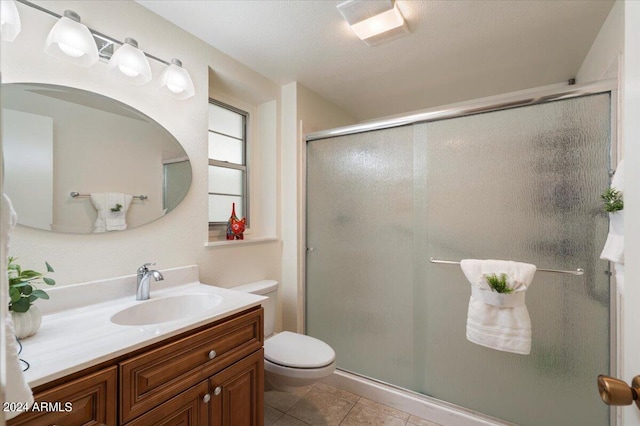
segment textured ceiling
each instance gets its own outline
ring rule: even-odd
[[[614,0],[406,0],[397,2],[412,31],[408,36],[370,48],[352,33],[336,8],[340,1],[324,0],[260,0],[210,1],[136,0],[141,4],[277,83],[282,84],[298,81],[361,121],[471,99],[561,82],[574,77],[612,6]]]

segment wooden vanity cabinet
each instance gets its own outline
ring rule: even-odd
[[[52,402],[72,402],[71,412],[31,412],[22,414],[8,422],[8,426],[96,426],[100,425],[111,426],[121,425],[130,426],[207,426],[212,425],[263,426],[264,370],[263,345],[263,308],[256,307],[211,324],[138,350],[102,364],[103,369],[95,373],[95,366],[90,374],[75,373],[70,381],[59,379],[44,391],[36,394],[37,401]]]
[[[8,421],[8,426],[115,426],[117,418],[117,366],[112,366],[60,385],[34,395],[35,403],[30,410]]]

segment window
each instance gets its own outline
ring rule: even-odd
[[[210,229],[218,229],[226,224],[231,214],[233,202],[235,204],[235,211],[238,218],[247,217],[247,226],[249,219],[248,215],[247,154],[247,129],[248,113],[211,99],[209,105],[208,148],[209,152],[208,180],[209,194],[209,223]]]

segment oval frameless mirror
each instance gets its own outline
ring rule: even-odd
[[[140,226],[158,219],[173,210],[187,194],[192,180],[191,165],[185,150],[169,132],[149,117],[119,101],[94,93],[74,88],[44,84],[13,83],[1,85],[2,133],[4,164],[4,191],[9,196],[18,215],[18,224],[41,229],[71,233],[88,233],[116,231]]]

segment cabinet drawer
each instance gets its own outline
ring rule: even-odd
[[[261,307],[233,319],[183,338],[120,363],[119,367],[121,396],[120,413],[122,424],[129,421],[250,354],[262,347],[263,335],[263,311]]]
[[[129,423],[125,426],[209,426],[209,416],[210,394],[208,394],[208,383],[205,381],[198,385],[194,386]]]
[[[11,426],[46,426],[50,425],[69,426],[85,426],[96,425],[116,426],[116,406],[117,400],[116,395],[117,367],[114,366],[53,388],[35,395],[36,402],[32,410],[17,417],[7,423]]]

